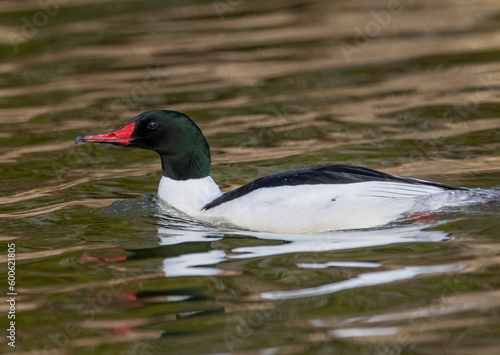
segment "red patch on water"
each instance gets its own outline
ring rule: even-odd
[[[429,211],[426,211],[417,213],[411,215],[411,217],[415,222],[422,223],[433,223],[437,221],[438,219],[437,215]]]
[[[90,262],[103,262],[114,263],[124,261],[128,258],[126,256],[122,256],[113,258],[101,258],[92,256],[85,252],[80,258],[79,262],[80,264],[84,264]],[[111,251],[118,251],[123,252],[126,250],[122,249],[114,249]]]
[[[117,336],[126,334],[130,332],[132,328],[130,327],[122,327],[118,328],[113,328],[113,334]]]

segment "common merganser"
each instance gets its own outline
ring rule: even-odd
[[[420,198],[453,190],[469,190],[464,188],[405,177],[401,177],[365,168],[345,165],[315,165],[278,173],[263,177],[230,192],[222,193],[219,187],[210,176],[211,161],[209,145],[198,126],[186,115],[178,112],[165,110],[155,110],[142,113],[118,129],[104,134],[76,137],[75,143],[84,142],[107,143],[119,146],[152,150],[160,155],[163,173],[159,186],[158,195],[173,210],[196,220],[210,224],[257,231],[283,233],[303,233],[345,229],[369,228],[384,225],[400,217],[405,213],[414,212]]]

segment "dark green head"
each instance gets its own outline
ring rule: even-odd
[[[208,144],[200,129],[189,117],[179,112],[163,110],[155,110],[142,113],[120,128],[104,134],[88,136],[80,136],[75,139],[75,143],[86,142],[108,143],[120,146],[153,150],[161,156],[163,175],[176,180],[183,180],[201,178],[208,176],[210,172],[210,152]]]

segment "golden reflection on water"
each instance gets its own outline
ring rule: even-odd
[[[320,77],[313,91],[309,85],[300,91],[300,81],[291,78],[291,84],[299,89],[292,92],[240,95],[231,98],[209,97],[212,90],[236,87],[250,88],[266,84],[267,80],[334,68],[363,65],[376,67],[385,62],[398,62],[434,56],[458,56],[490,50],[500,41],[496,32],[459,34],[461,30],[472,27],[479,21],[490,16],[496,5],[494,1],[481,1],[481,6],[471,5],[452,6],[452,0],[434,6],[430,1],[421,9],[409,5],[410,11],[403,11],[392,17],[390,25],[383,29],[383,40],[369,42],[347,62],[339,45],[332,45],[368,20],[365,12],[360,9],[371,6],[361,0],[352,4],[298,1],[292,3],[302,11],[294,11],[291,3],[279,2],[267,5],[263,2],[242,5],[235,8],[233,14],[244,13],[254,6],[264,12],[258,16],[230,17],[221,22],[218,18],[195,20],[190,17],[213,15],[213,6],[189,6],[156,11],[152,20],[124,25],[125,21],[131,21],[131,15],[121,15],[108,22],[85,22],[85,29],[117,32],[127,36],[127,42],[51,51],[4,65],[6,70],[23,72],[34,64],[47,67],[49,73],[66,62],[93,61],[96,72],[50,77],[36,85],[3,88],[0,92],[4,98],[62,91],[73,93],[70,97],[48,105],[2,110],[3,121],[7,123],[15,117],[18,122],[51,112],[89,108],[107,100],[112,104],[103,109],[109,117],[106,129],[110,129],[145,109],[162,108],[185,111],[231,108],[236,113],[199,124],[206,134],[246,132],[256,128],[292,129],[304,126],[326,127],[329,123],[315,119],[327,115],[335,116],[340,122],[377,124],[387,128],[370,137],[370,129],[353,132],[329,132],[320,139],[282,142],[276,147],[220,147],[214,155],[214,163],[243,162],[280,158],[296,154],[309,153],[348,144],[367,144],[388,139],[435,139],[481,129],[499,129],[499,121],[446,124],[441,130],[418,132],[392,127],[399,122],[382,117],[392,111],[431,105],[454,105],[471,99],[471,92],[479,88],[481,101],[491,101],[497,94],[486,90],[484,83],[491,85],[500,82],[500,72],[498,63],[464,64],[443,68],[439,65],[421,70],[404,72],[370,84],[335,87],[335,78]],[[25,147],[1,154],[2,162],[9,162],[29,152],[66,149],[71,142]],[[282,102],[303,113],[290,114],[283,112],[254,115],[247,115],[244,107]],[[57,130],[91,129],[94,117],[75,118],[70,113],[66,119],[57,123]],[[200,100],[172,103],[159,95],[198,91]],[[73,23],[60,26],[60,30],[75,32],[82,30],[82,25]],[[357,100],[357,104],[336,102],[339,96]],[[301,104],[305,100],[320,100],[318,106]],[[146,91],[147,98],[133,92],[140,89]],[[49,123],[37,130],[49,133]],[[290,45],[301,41],[309,41],[305,46]],[[419,166],[419,174],[426,175],[425,166]],[[203,120],[203,115],[192,115],[195,120]],[[449,33],[456,35],[423,35]],[[280,11],[265,13],[271,8]],[[134,104],[122,105],[135,100]],[[447,161],[439,160],[440,166]]]

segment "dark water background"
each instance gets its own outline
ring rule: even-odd
[[[500,352],[500,206],[496,201],[448,210],[432,218],[402,221],[384,228],[313,235],[284,235],[223,231],[161,215],[157,207],[156,188],[162,173],[155,153],[94,145],[73,145],[76,135],[101,133],[117,127],[144,110],[167,109],[182,111],[194,119],[205,133],[212,148],[213,176],[225,191],[272,172],[310,164],[341,163],[366,166],[391,173],[471,187],[492,188],[500,186],[500,6],[497,0],[389,1],[255,1],[243,0],[189,1],[25,1],[3,0],[0,4],[0,190],[1,290],[7,290],[7,244],[16,244],[16,348],[9,347],[6,336],[0,337],[0,352],[20,354],[428,354],[494,354]],[[9,303],[0,301],[2,334],[8,326]]]

